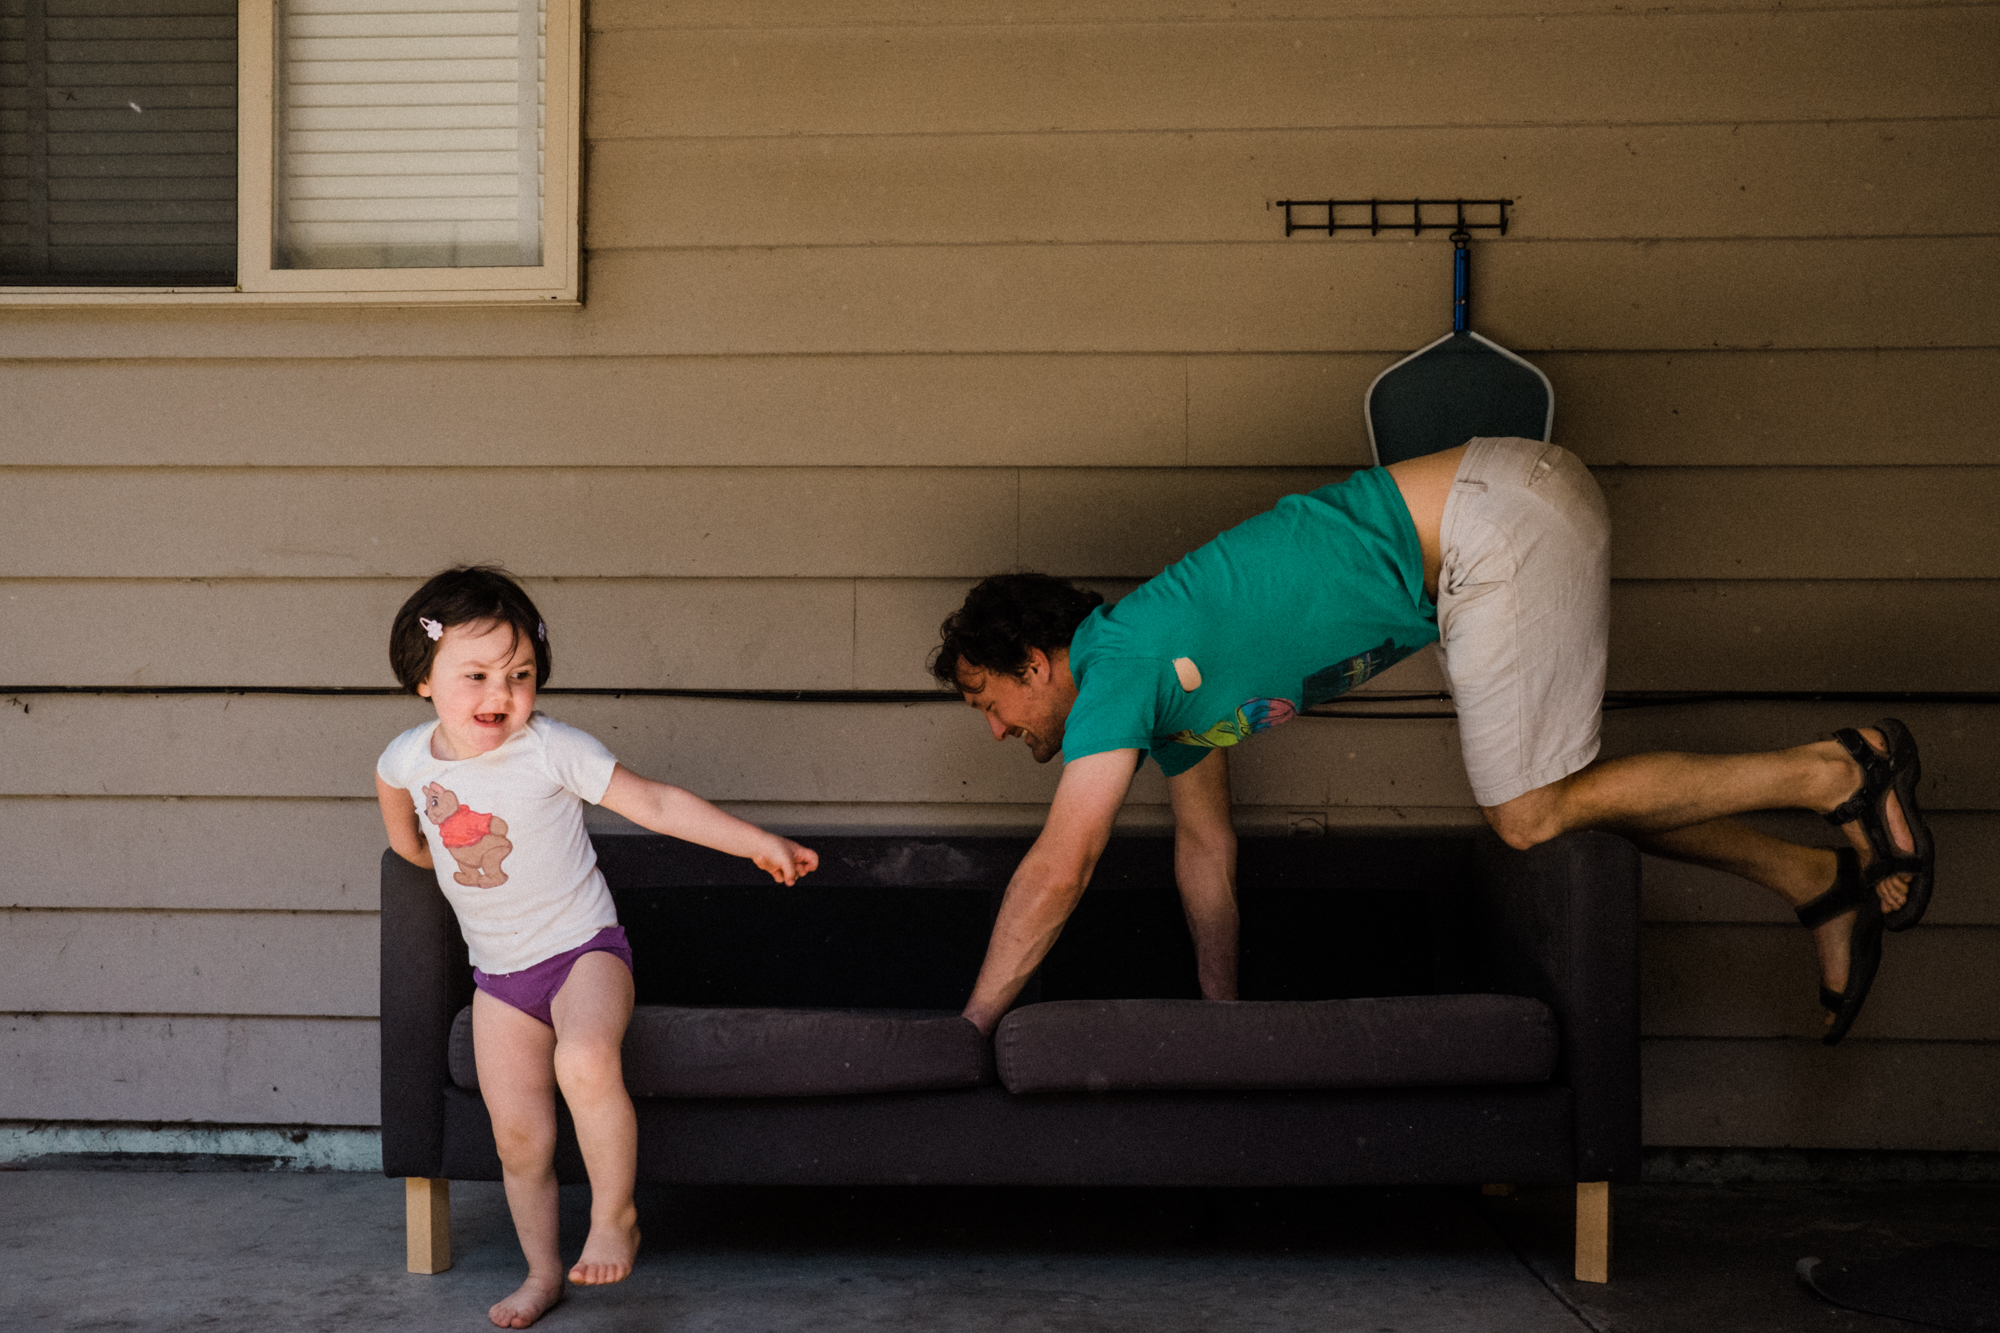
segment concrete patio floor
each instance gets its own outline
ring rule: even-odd
[[[1910,1330],[1914,1325],[1836,1310],[1796,1285],[1792,1265],[1805,1254],[1846,1263],[1945,1240],[2000,1246],[2000,1185],[1699,1185],[1630,1186],[1617,1192],[1613,1283],[1591,1287],[1568,1280],[1568,1191],[1530,1189],[1502,1199],[1463,1189],[1243,1191],[646,1189],[640,1198],[647,1237],[634,1278],[616,1287],[577,1291],[539,1325],[550,1330],[826,1330],[1353,1330],[1357,1333],[1561,1333],[1586,1329],[1675,1333]],[[12,1330],[384,1330],[485,1328],[484,1308],[520,1278],[520,1262],[498,1186],[460,1183],[453,1192],[455,1268],[432,1278],[403,1272],[401,1182],[366,1175],[121,1170],[0,1171],[0,1325]],[[565,1234],[572,1254],[584,1231],[585,1192],[565,1190]]]

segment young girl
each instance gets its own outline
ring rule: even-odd
[[[592,1188],[590,1235],[567,1280],[585,1284],[614,1283],[630,1274],[640,1238],[634,1201],[637,1121],[621,1075],[621,1043],[634,1003],[630,950],[584,827],[582,802],[596,803],[650,829],[742,856],[787,885],[818,866],[815,852],[731,816],[688,792],[635,775],[592,736],[535,713],[536,691],[549,679],[551,654],[544,622],[525,592],[499,569],[471,566],[437,574],[402,606],[391,630],[390,661],[404,689],[433,701],[438,717],[398,735],[377,762],[378,795],[390,843],[399,856],[436,872],[458,918],[474,968],[473,1033],[479,1081],[498,1145],[509,1206],[530,1269],[525,1283],[488,1312],[499,1328],[526,1328],[559,1299],[565,1287],[558,1246],[558,1190],[553,1168],[556,1088],[570,1108]]]

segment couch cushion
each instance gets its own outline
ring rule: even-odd
[[[1080,1000],[1027,1005],[1004,1017],[995,1040],[1000,1079],[1010,1092],[1353,1088],[1543,1082],[1550,1078],[1558,1052],[1554,1016],[1537,1000],[1503,995],[1466,994],[1321,1001]]]
[[[626,1084],[633,1096],[690,1098],[787,1097],[965,1088],[992,1081],[989,1047],[977,1028],[954,1011],[743,1008],[706,1008],[637,1005],[623,1047]],[[478,1087],[471,1032],[470,1008],[459,1013],[452,1027],[449,1065],[454,1084],[472,1091]]]

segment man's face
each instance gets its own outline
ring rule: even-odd
[[[1046,763],[1060,752],[1066,719],[1076,691],[1068,682],[1068,674],[1040,650],[1030,649],[1030,659],[1020,677],[962,664],[955,674],[966,702],[983,713],[996,742],[1018,736],[1023,739],[1037,763]]]

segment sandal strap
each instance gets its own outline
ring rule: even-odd
[[[1843,1006],[1845,996],[1844,992],[1836,992],[1822,984],[1819,988],[1819,1002],[1824,1009],[1831,1013],[1838,1014]]]
[[[1869,895],[1870,885],[1863,884],[1858,855],[1853,848],[1840,848],[1835,851],[1837,866],[1835,881],[1827,891],[1794,909],[1798,919],[1806,928],[1815,928],[1846,911],[1860,907]]]
[[[1833,737],[1862,770],[1861,784],[1844,803],[1822,816],[1828,823],[1837,826],[1862,818],[1872,806],[1878,796],[1894,783],[1895,766],[1891,757],[1878,752],[1868,745],[1855,728],[1843,728],[1833,733]]]
[[[1919,874],[1924,868],[1923,858],[1913,855],[1900,854],[1887,857],[1881,857],[1871,861],[1861,875],[1867,888],[1873,889],[1884,879],[1901,874]]]

